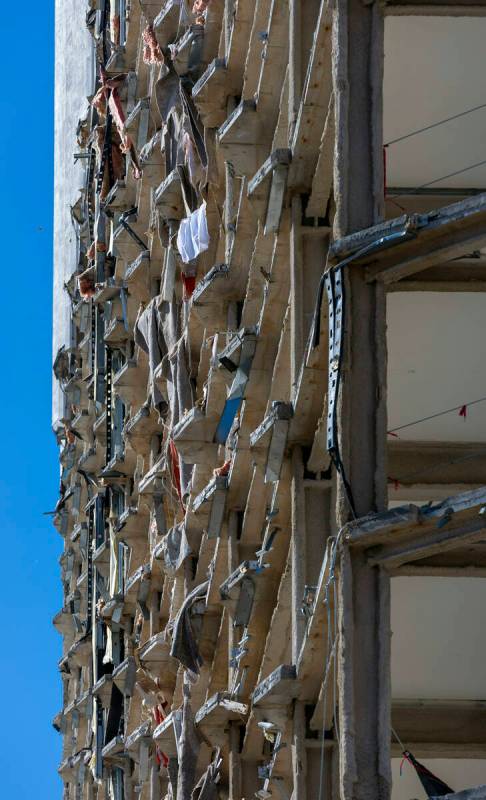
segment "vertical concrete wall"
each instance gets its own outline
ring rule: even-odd
[[[93,52],[92,41],[85,24],[86,4],[76,0],[55,0],[55,110],[54,208],[53,345],[54,358],[60,345],[69,346],[71,332],[69,298],[63,286],[76,267],[77,259],[77,247],[75,231],[71,222],[70,208],[76,201],[83,183],[84,165],[82,161],[75,164],[73,155],[76,150],[76,128],[78,119],[85,116],[88,104],[87,96],[93,89]],[[54,381],[52,415],[54,429],[63,414],[63,396],[56,381]]]

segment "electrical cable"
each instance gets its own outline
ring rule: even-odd
[[[449,178],[462,174],[466,172],[474,169],[478,167],[486,165],[486,159],[476,163],[469,166],[448,174],[440,177],[416,187],[411,191],[418,191],[433,185]],[[389,195],[385,198],[388,200],[391,200],[402,197],[407,197],[411,194],[404,195],[397,194],[399,195]]]
[[[147,245],[138,235],[129,224],[127,221],[129,218],[137,214],[138,210],[137,206],[130,209],[122,213],[119,218],[119,223],[127,232],[130,236],[142,250],[142,252],[148,249]]]
[[[331,613],[329,597],[329,588],[330,582],[334,580],[334,575],[332,569],[329,577],[324,589],[324,603],[326,607],[327,617],[327,630],[326,653],[324,661],[324,672],[322,688],[322,720],[319,777],[319,791],[318,800],[324,800],[325,755],[326,711],[327,713],[327,687],[331,664],[335,654],[336,639],[332,642],[331,619]]]
[[[390,726],[392,734],[393,734],[401,748],[403,754],[405,751],[406,753],[406,749],[403,743],[393,727],[394,726]]]
[[[410,132],[409,133],[396,138],[384,144],[384,148],[405,140],[422,133],[440,126],[446,123],[462,117],[481,109],[486,108],[486,103],[473,107],[465,110],[457,114],[428,125]]]
[[[404,429],[408,428],[429,420],[437,418],[455,411],[459,411],[470,406],[486,401],[486,396],[470,402],[464,403],[454,407],[424,417],[388,430],[387,433],[392,434]]]
[[[331,664],[335,660],[339,637],[337,611],[337,596],[335,574],[335,570],[337,555],[346,526],[340,529],[335,538],[327,540],[330,547],[330,562],[329,575],[324,588],[324,601],[327,613],[327,642],[322,689],[323,717],[321,737],[319,780],[319,789],[318,800],[324,800],[325,754],[325,741],[328,679],[331,674]],[[339,743],[340,737],[336,711],[337,707],[336,686],[336,670],[334,670],[333,679],[333,719],[336,737]],[[333,586],[334,614],[334,631],[332,626],[329,588]]]

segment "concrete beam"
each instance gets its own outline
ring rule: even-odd
[[[484,725],[485,703],[480,701],[428,700],[401,700],[392,702],[392,725],[401,741],[416,755],[417,747],[437,747],[437,756],[458,746],[461,751],[463,747],[470,746],[472,752],[481,752],[483,758],[486,753],[486,729]]]
[[[486,3],[482,0],[387,0],[385,7],[385,11],[386,15],[429,16],[484,16],[486,13]]]
[[[468,442],[435,442],[395,440],[388,442],[388,474],[390,490],[389,499],[393,499],[394,487],[411,486],[416,484],[427,485],[463,485],[465,490],[469,485],[486,485],[486,443]]]
[[[473,574],[477,574],[476,569],[486,567],[486,488],[477,489],[452,496],[434,505],[417,506],[412,504],[393,508],[387,511],[357,520],[348,525],[343,538],[349,546],[362,548],[369,563],[383,568],[395,575],[402,574],[401,567],[408,570],[418,562],[426,569],[432,569],[431,574],[441,574],[439,570],[445,568],[445,574],[450,574],[451,569],[461,571],[474,569]]]
[[[387,292],[407,291],[460,292],[486,292],[486,260],[482,258],[465,258],[443,263],[427,269],[402,280],[387,285]]]

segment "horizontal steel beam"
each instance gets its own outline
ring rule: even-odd
[[[451,260],[466,256],[486,245],[486,193],[425,213],[405,215],[350,235],[334,242],[329,251],[331,261],[342,266],[351,261],[364,267],[368,280],[378,280],[386,284],[399,281],[409,276]]]

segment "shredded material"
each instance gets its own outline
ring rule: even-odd
[[[68,444],[74,444],[76,440],[76,437],[74,433],[69,429],[67,425],[65,425],[64,428],[66,440]]]
[[[213,470],[213,474],[215,477],[219,477],[226,476],[228,475],[231,464],[231,459],[229,459],[220,467]]]
[[[183,511],[185,511],[181,486],[180,466],[179,461],[179,455],[172,439],[170,439],[169,444],[170,465],[171,477],[172,481],[177,493]]]
[[[192,10],[193,13],[196,17],[195,24],[200,25],[205,25],[205,13],[210,2],[210,0],[196,0],[193,5]]]
[[[111,39],[114,46],[118,47],[120,44],[120,33],[121,27],[120,16],[117,14],[111,13],[110,23]]]
[[[111,158],[113,174],[113,179],[116,181],[122,179],[125,174],[125,159],[121,149],[119,138],[116,131],[112,131],[111,154]],[[101,164],[105,138],[105,128],[102,124],[95,127],[93,145],[96,152],[98,163]],[[110,189],[110,178],[108,166],[109,165],[105,164],[102,186],[100,195],[102,200],[106,197]]]
[[[143,59],[145,64],[156,64],[160,65],[164,63],[164,56],[156,38],[152,23],[150,24],[143,30],[143,40],[144,44]]]
[[[204,186],[206,182],[206,171],[203,167],[201,162],[193,139],[191,135],[188,131],[184,131],[182,138],[182,145],[184,154],[185,164],[190,182],[195,189],[201,190]]]
[[[94,296],[95,292],[95,283],[90,269],[81,274],[78,278],[78,288],[80,296],[84,299],[88,299]]]
[[[172,643],[170,654],[175,658],[187,669],[194,674],[198,675],[203,662],[201,657],[199,651],[192,627],[190,613],[192,605],[199,599],[204,597],[208,589],[209,581],[205,581],[204,583],[196,587],[185,599],[175,620],[174,625]]]
[[[195,289],[196,281],[196,275],[189,275],[185,273],[181,273],[181,277],[183,285],[184,291],[183,299],[188,301],[191,297]]]
[[[190,214],[190,216],[182,220],[179,227],[177,238],[177,247],[181,258],[184,263],[188,263],[196,258],[209,247],[209,235],[206,214],[206,203],[204,202],[198,209]]]
[[[164,564],[163,569],[168,575],[175,576],[180,570],[185,561],[192,552],[187,539],[184,521],[171,528],[162,541],[162,548]]]
[[[191,796],[191,800],[218,800],[219,795],[218,790],[218,785],[220,781],[220,771],[222,760],[218,747],[214,758],[194,788]]]
[[[126,74],[121,74],[110,79],[102,67],[101,69],[101,86],[91,102],[93,106],[102,117],[106,116],[108,107],[111,113],[121,142],[120,147],[122,152],[129,154],[131,159],[134,178],[138,180],[141,176],[140,165],[135,147],[131,139],[126,132],[124,128],[125,116],[118,91],[126,80]]]
[[[186,677],[183,689],[184,696],[182,712],[182,722],[181,731],[178,743],[178,758],[179,764],[176,800],[191,800],[195,780],[200,743],[194,723],[194,716],[191,705],[190,698],[190,688]]]

